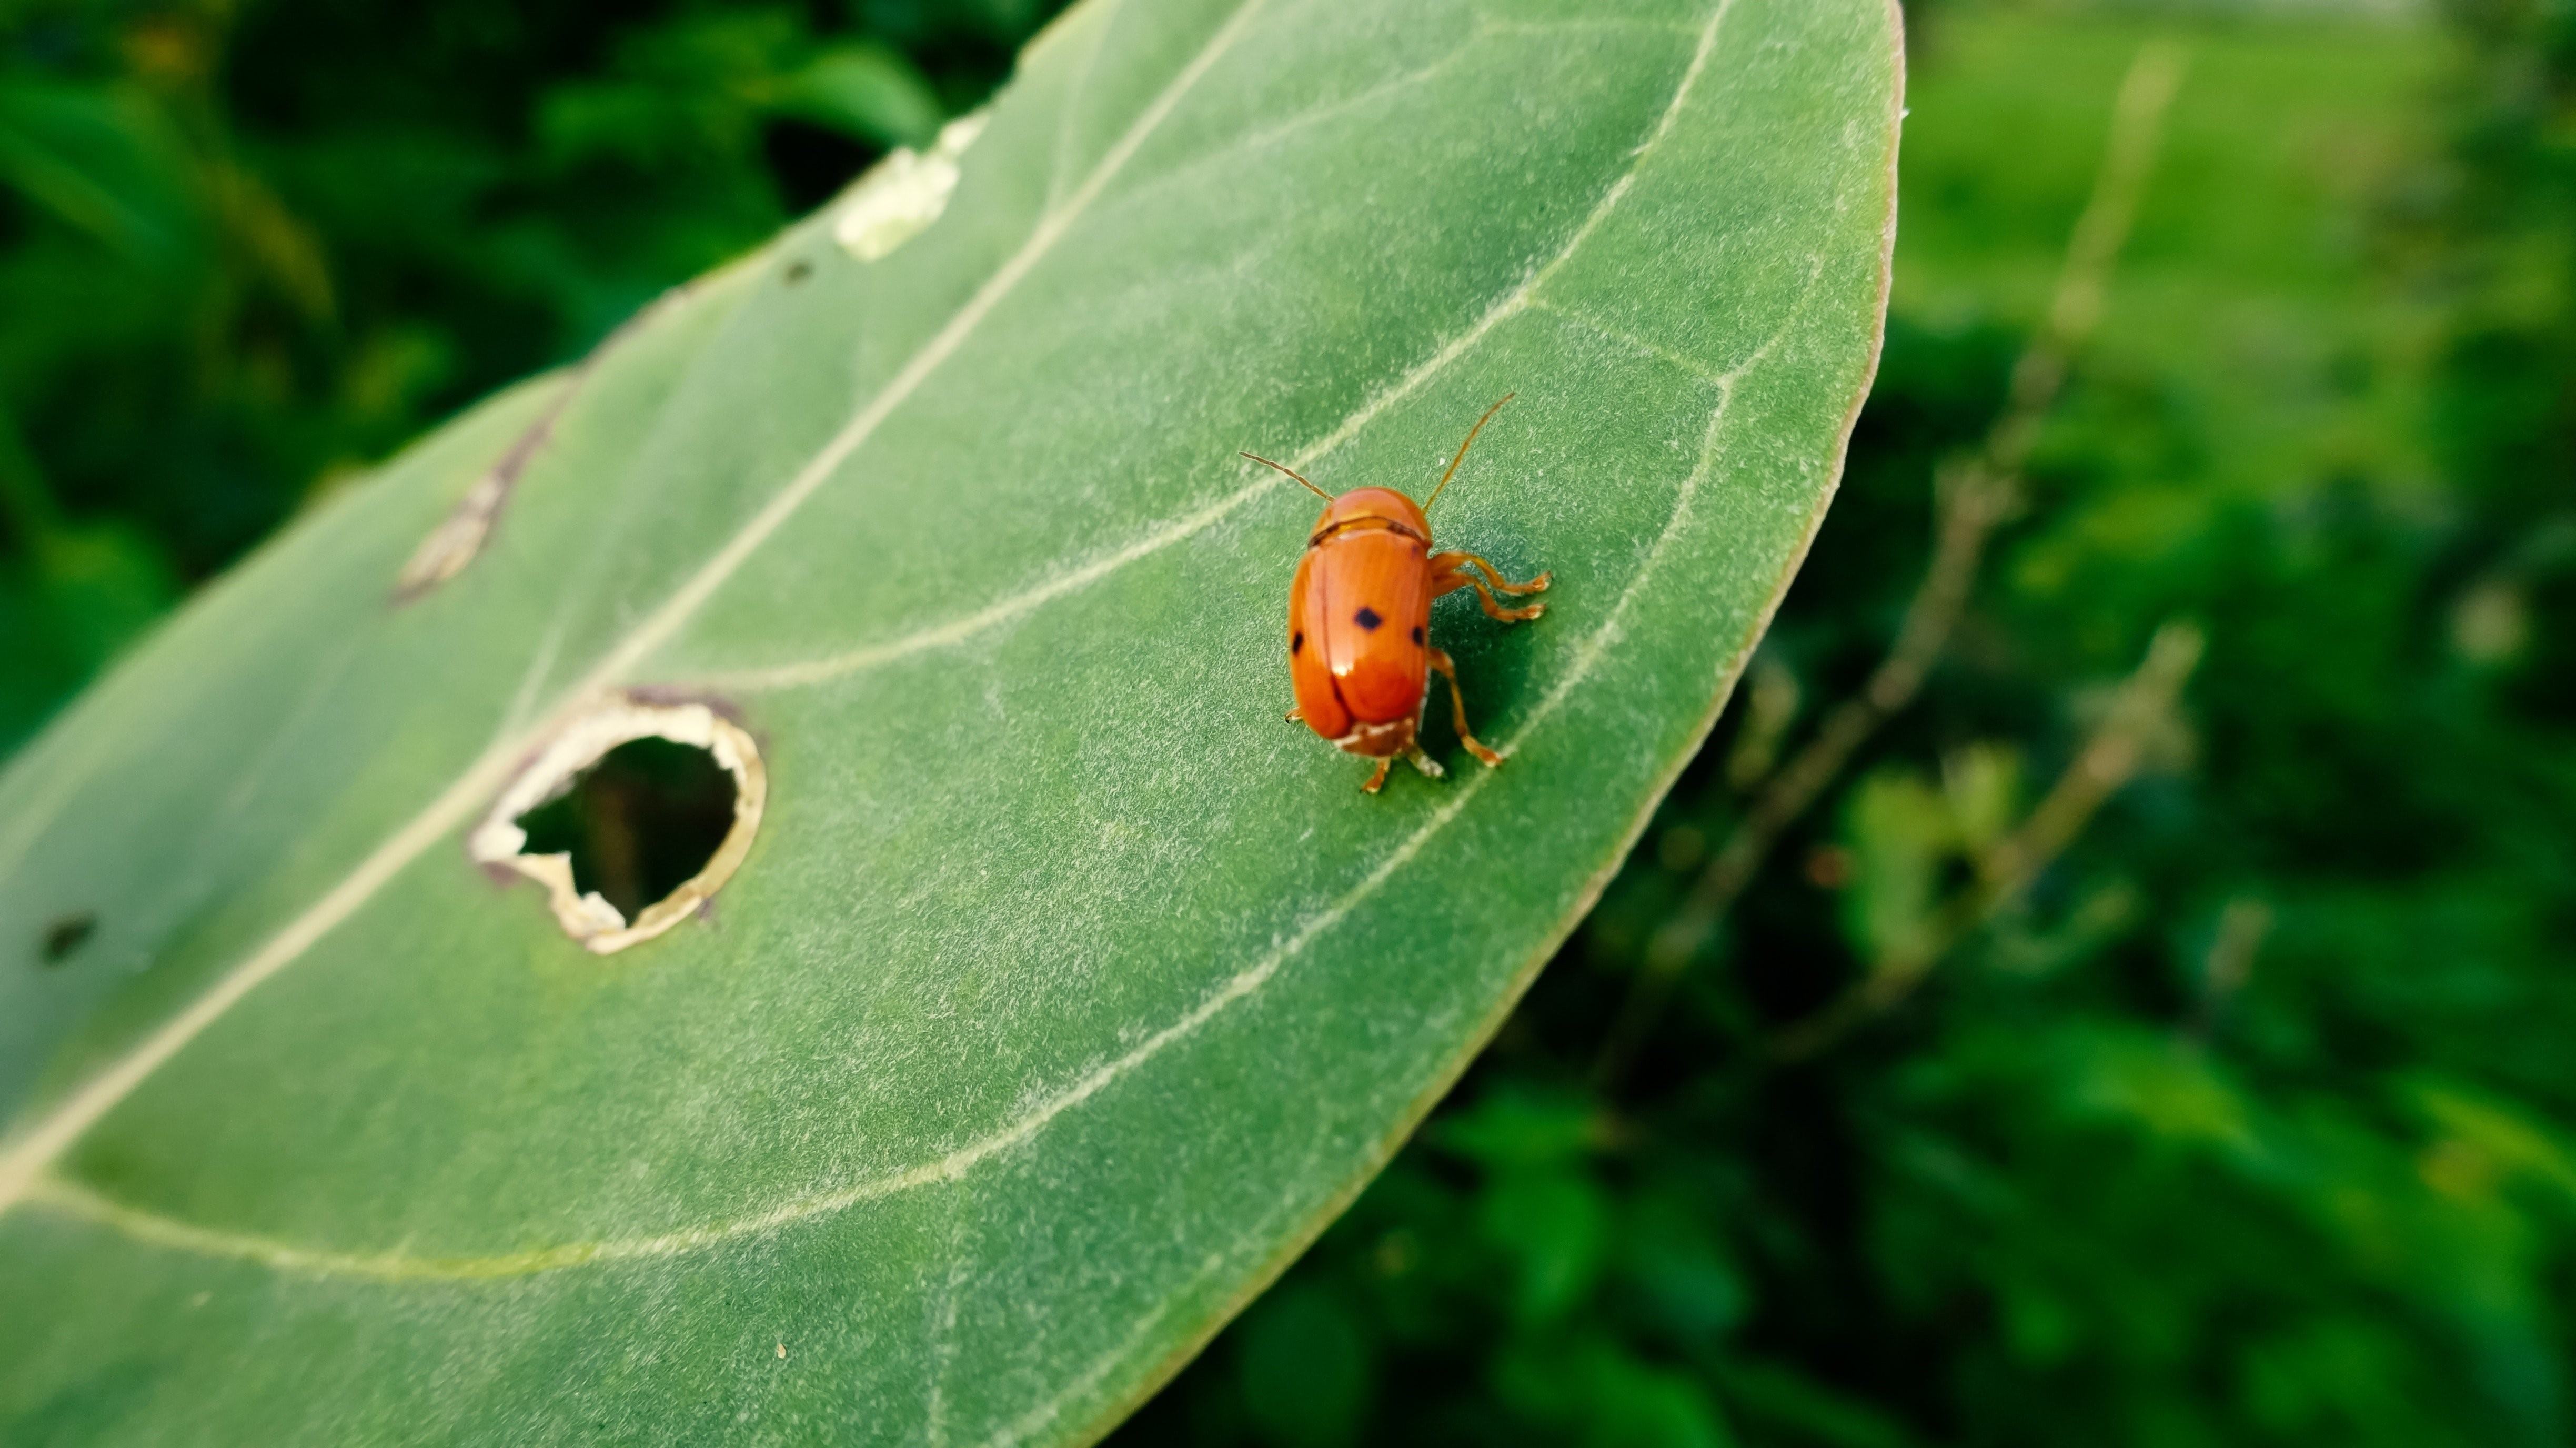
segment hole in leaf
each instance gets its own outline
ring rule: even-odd
[[[574,779],[566,792],[515,821],[527,834],[525,854],[569,854],[575,890],[598,894],[630,921],[701,871],[719,848],[734,822],[735,781],[707,749],[650,736],[618,745]]]
[[[765,806],[766,780],[757,745],[745,731],[706,704],[617,697],[571,722],[522,767],[466,841],[470,857],[486,867],[531,879],[547,889],[549,909],[563,929],[595,954],[608,954],[661,934],[695,914],[730,878],[746,856]]]
[[[39,940],[39,961],[46,966],[61,965],[86,945],[96,932],[98,920],[94,912],[83,911],[59,916],[46,926]]]

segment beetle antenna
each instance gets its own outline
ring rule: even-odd
[[[1516,392],[1506,394],[1489,408],[1470,430],[1433,492],[1421,505],[1426,513],[1456,472],[1478,433],[1503,405],[1516,396]]]
[[[1329,502],[1333,497],[1296,471],[1269,459],[1247,452],[1241,452],[1239,456],[1268,466],[1290,477]]]

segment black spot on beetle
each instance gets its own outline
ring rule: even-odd
[[[1363,606],[1354,616],[1354,620],[1365,630],[1375,631],[1384,622],[1383,618],[1369,607]]]
[[[49,966],[61,964],[82,947],[96,931],[98,920],[94,913],[84,911],[59,917],[48,924],[40,941],[39,957],[42,963]]]
[[[1292,656],[1300,652],[1304,641],[1304,634],[1300,631],[1293,634],[1291,648]]]
[[[1410,634],[1411,640],[1416,646],[1421,646],[1426,642],[1423,627],[1417,626],[1412,629]]]

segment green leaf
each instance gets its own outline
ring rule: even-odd
[[[203,224],[199,199],[191,193],[184,148],[164,115],[138,92],[42,82],[14,76],[0,80],[0,181],[40,209],[131,259],[159,269],[177,264],[189,233]]]
[[[1734,1440],[1701,1386],[1685,1375],[1636,1360],[1609,1342],[1580,1340],[1516,1344],[1499,1356],[1493,1376],[1495,1396],[1522,1414],[1556,1429],[1558,1440],[1591,1448],[1726,1448]]]
[[[1880,0],[1483,0],[1483,4],[1132,0],[1080,7],[1039,40],[992,113],[642,317],[584,366],[507,392],[336,497],[185,609],[0,777],[0,1282],[0,1437],[181,1441],[1083,1441],[1165,1378],[1347,1203],[1467,1061],[1596,893],[1701,737],[1819,523],[1873,359],[1884,296],[1897,99],[1895,16]],[[1428,739],[1450,774],[1359,793],[1366,766],[1285,722],[1284,595],[1316,504],[1236,449],[1279,455],[1328,486],[1428,486],[1478,411],[1517,388],[1438,508],[1437,533],[1521,577],[1554,570],[1547,617],[1507,629],[1454,595],[1433,618],[1500,770],[1475,765],[1434,707]],[[634,919],[590,891],[604,864],[510,854],[516,826],[627,727],[708,749],[737,794],[708,874]],[[574,789],[594,823],[616,790]]]
[[[1372,1388],[1367,1345],[1351,1313],[1324,1290],[1308,1286],[1284,1286],[1255,1307],[1243,1326],[1240,1369],[1243,1395],[1249,1414],[1273,1440],[1297,1448],[1351,1442]]]
[[[1845,811],[1844,833],[1852,860],[1852,883],[1844,901],[1845,931],[1875,968],[1923,957],[1938,933],[1942,867],[1955,856],[1959,832],[1948,801],[1919,774],[1902,766],[1886,766],[1872,772],[1852,790]]]
[[[1451,1114],[1439,1128],[1428,1134],[1434,1144],[1492,1168],[1548,1167],[1579,1160],[1600,1146],[1605,1127],[1599,1107],[1584,1096],[1505,1088],[1491,1092],[1466,1111]]]
[[[1594,1283],[1609,1245],[1609,1210],[1598,1187],[1587,1177],[1573,1172],[1529,1172],[1504,1175],[1491,1184],[1480,1199],[1479,1226],[1486,1239],[1513,1271],[1512,1305],[1523,1322],[1538,1323],[1557,1318],[1577,1303]]]
[[[831,49],[782,82],[775,106],[818,123],[887,144],[924,144],[931,140],[946,116],[928,84],[900,53],[876,45],[854,44]]]

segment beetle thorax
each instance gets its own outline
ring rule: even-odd
[[[1429,525],[1421,507],[1405,494],[1388,488],[1362,487],[1338,495],[1327,504],[1314,530],[1311,541],[1318,542],[1335,533],[1372,528],[1384,528],[1412,535],[1428,544],[1430,537]]]

